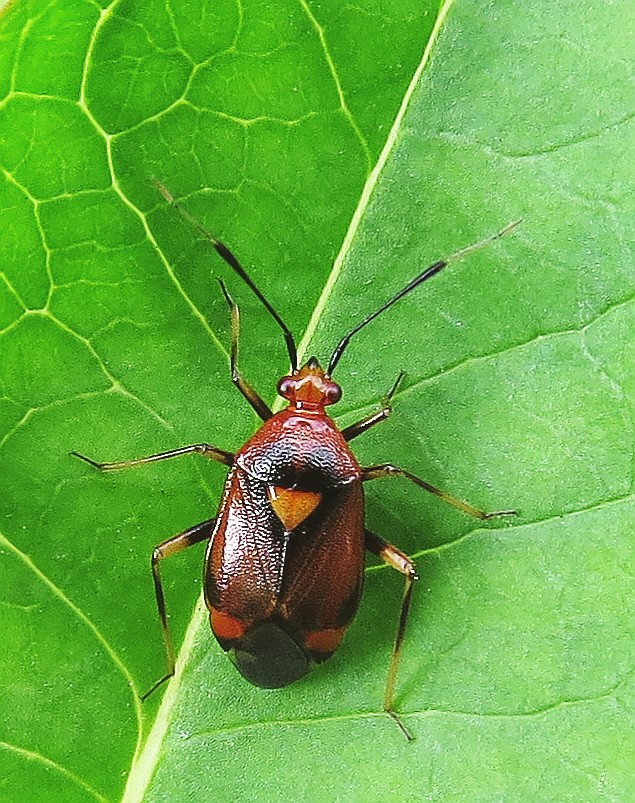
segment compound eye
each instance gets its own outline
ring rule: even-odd
[[[341,399],[342,393],[340,388],[337,384],[333,383],[326,388],[325,394],[326,400],[328,404],[333,404],[337,402]]]
[[[295,390],[295,382],[291,376],[287,376],[280,379],[277,386],[278,393],[285,398],[289,398],[290,394]]]

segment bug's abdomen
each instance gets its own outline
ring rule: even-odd
[[[362,587],[364,546],[363,493],[360,481],[319,493],[298,492],[299,513],[293,511],[294,491],[287,488],[283,506],[278,505],[280,492],[235,467],[229,477],[206,563],[205,592],[213,632],[245,678],[257,686],[274,687],[287,685],[307,673],[312,663],[324,660],[334,652],[357,609]],[[290,516],[302,522],[292,530],[286,529]]]

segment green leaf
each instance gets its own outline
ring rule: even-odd
[[[2,610],[0,800],[143,800],[630,800],[633,796],[633,438],[635,305],[633,300],[632,85],[628,72],[632,5],[444,3],[367,3],[360,9],[337,3],[156,4],[126,1],[100,10],[90,3],[34,3],[5,7],[1,27],[0,182],[3,216],[0,298],[0,605]],[[336,371],[344,392],[337,419],[347,425],[375,408],[402,368],[407,372],[391,418],[353,443],[362,463],[395,462],[481,507],[517,507],[518,520],[481,526],[400,479],[369,484],[368,526],[417,558],[418,581],[395,702],[416,740],[410,745],[380,709],[403,581],[386,567],[370,566],[360,613],[335,656],[293,687],[267,692],[243,682],[212,638],[199,603],[202,546],[164,563],[165,592],[180,656],[175,680],[141,706],[138,697],[163,671],[164,659],[148,562],[153,545],[214,514],[225,476],[220,466],[193,457],[103,476],[67,455],[73,448],[98,459],[124,459],[205,440],[234,451],[256,428],[255,417],[231,385],[227,363],[229,315],[214,278],[224,277],[242,309],[241,368],[268,402],[287,363],[280,332],[250,294],[153,190],[155,176],[236,252],[309,351],[325,359],[343,333],[429,264],[523,216],[523,225],[503,240],[453,265],[355,337]]]

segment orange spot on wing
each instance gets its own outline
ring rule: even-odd
[[[211,627],[216,637],[222,641],[235,641],[241,639],[244,635],[251,623],[239,620],[225,613],[214,608],[210,608],[210,621]]]
[[[273,509],[287,531],[292,531],[308,517],[319,504],[322,498],[320,493],[283,488],[278,486],[268,486],[268,496]]]
[[[340,643],[346,630],[346,626],[340,628],[326,629],[305,634],[304,639],[305,646],[308,650],[324,654],[330,654],[336,650]]]

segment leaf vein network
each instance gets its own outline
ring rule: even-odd
[[[142,733],[142,722],[141,703],[135,681],[119,655],[100,630],[90,618],[36,565],[28,555],[23,552],[0,531],[0,544],[13,553],[40,582],[82,622],[94,636],[124,678],[132,696],[138,735],[136,748],[138,752]]]
[[[576,335],[583,339],[591,327],[620,308],[627,306],[635,300],[635,294],[630,294],[625,298],[618,301],[600,312],[581,326],[537,334],[526,340],[516,343],[504,348],[481,354],[471,355],[457,362],[445,367],[436,373],[417,379],[412,383],[401,389],[393,396],[393,402],[405,395],[415,391],[421,387],[435,382],[469,365],[480,363],[521,350],[535,343],[570,335]],[[369,407],[378,404],[381,397],[360,406],[346,409],[340,415],[351,415],[365,411]],[[592,362],[597,369],[597,361],[593,358]]]
[[[301,6],[318,36],[323,53],[337,92],[341,110],[349,123],[359,142],[365,157],[367,175],[370,174],[372,166],[372,159],[370,149],[367,141],[356,120],[348,106],[340,79],[334,62],[327,44],[324,29],[319,23],[309,5],[307,0],[299,0]]]
[[[59,773],[77,785],[101,803],[106,803],[107,799],[86,782],[70,770],[40,753],[35,752],[0,740],[0,750],[14,753],[29,761],[34,761],[43,765],[48,769]]]
[[[612,698],[628,680],[634,670],[629,670],[624,677],[607,689],[593,696],[560,700],[543,707],[516,713],[496,712],[492,713],[432,708],[419,711],[400,712],[400,716],[405,719],[416,718],[428,718],[434,716],[446,716],[478,721],[499,720],[523,720],[541,717],[558,710],[593,703]],[[331,715],[284,720],[278,719],[241,723],[223,728],[204,730],[188,736],[187,741],[191,742],[205,739],[211,736],[215,737],[270,727],[278,727],[282,726],[293,727],[318,726],[325,723],[385,718],[385,712],[371,712],[354,712],[347,714]]]

